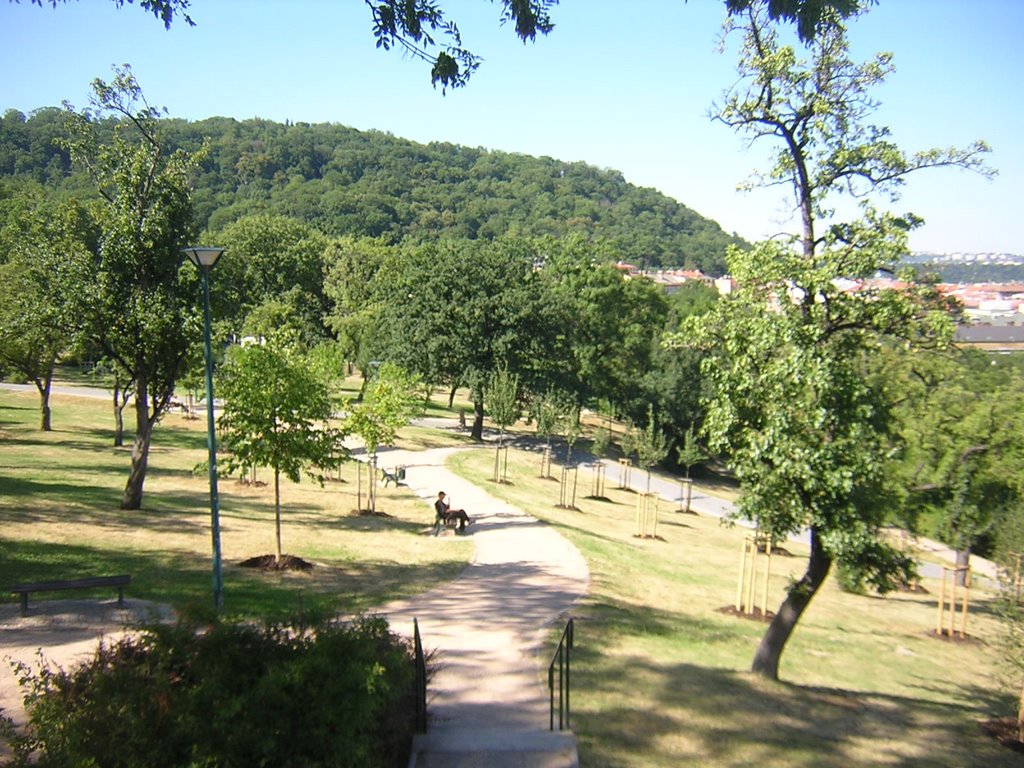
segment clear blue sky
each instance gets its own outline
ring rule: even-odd
[[[739,193],[736,188],[754,168],[764,167],[764,152],[708,118],[709,105],[734,81],[735,51],[719,54],[716,44],[724,14],[723,0],[564,0],[554,10],[555,31],[531,45],[519,42],[511,28],[498,25],[499,7],[485,0],[444,0],[441,4],[459,21],[466,46],[486,59],[468,87],[445,95],[431,88],[426,64],[374,48],[368,7],[358,0],[192,0],[193,28],[179,21],[167,32],[155,17],[132,5],[118,10],[110,0],[74,0],[55,9],[0,0],[0,110],[86,103],[92,78],[110,78],[112,64],[130,63],[151,104],[167,107],[170,115],[194,120],[216,115],[344,124],[424,142],[436,140],[584,162],[621,171],[629,182],[657,189],[751,240],[786,231],[789,201],[781,189]],[[928,222],[910,240],[914,250],[1024,253],[1024,49],[1019,36],[1024,24],[1023,0],[881,0],[871,12],[851,25],[852,48],[862,58],[882,49],[895,53],[896,72],[877,94],[882,104],[873,122],[891,127],[896,141],[907,151],[987,140],[994,148],[989,160],[1001,173],[993,182],[959,170],[927,170],[910,179],[895,210],[916,212]]]

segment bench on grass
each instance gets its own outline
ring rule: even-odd
[[[439,535],[443,528],[447,528],[456,531],[460,522],[457,517],[445,517],[439,514],[435,516],[434,536]]]
[[[396,486],[400,485],[405,480],[406,472],[406,466],[399,466],[390,471],[385,468],[380,468],[385,487],[387,487],[390,482],[394,482]]]
[[[28,610],[28,594],[35,592],[42,592],[57,591],[103,587],[116,587],[118,591],[118,607],[124,607],[124,587],[130,584],[131,575],[115,575],[113,576],[98,576],[73,579],[44,581],[29,583],[15,584],[10,589],[11,593],[20,595],[21,601],[21,615],[26,617]]]

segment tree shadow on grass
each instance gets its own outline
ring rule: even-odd
[[[240,567],[234,559],[222,562],[225,607],[226,614],[284,619],[310,607],[342,614],[366,611],[389,600],[421,592],[436,583],[454,578],[465,566],[465,560],[454,559],[422,564],[318,561],[310,573],[264,573]],[[95,575],[130,574],[133,582],[126,588],[126,597],[164,603],[186,611],[205,606],[208,613],[212,605],[212,562],[209,557],[180,552],[133,551],[25,540],[3,540],[4,558],[0,559],[0,585]],[[74,596],[110,599],[111,589],[75,591]],[[31,601],[68,597],[68,593],[43,593],[31,596]],[[20,598],[3,592],[0,602],[13,603]]]
[[[1019,757],[982,735],[974,714],[957,705],[903,696],[766,682],[748,673],[681,663],[652,666],[650,659],[604,655],[585,642],[584,628],[578,628],[573,682],[574,690],[587,692],[574,697],[573,725],[579,737],[581,763],[590,766],[649,765],[776,765],[839,768],[882,765],[909,768],[960,766],[965,768],[1019,765]],[[644,689],[645,699],[658,702],[654,708],[635,707],[630,691]],[[591,707],[590,702],[611,702]]]
[[[4,543],[5,556],[0,563],[0,585],[41,580],[62,579],[96,575],[130,574],[133,582],[126,588],[126,596],[182,605],[209,590],[210,578],[207,564],[186,554],[173,552],[134,551],[112,548],[98,548],[76,544],[6,539]],[[75,591],[74,596],[96,596],[106,599],[111,596],[109,589]],[[40,599],[53,598],[54,594],[42,593]],[[18,598],[11,596],[4,599],[12,601]]]
[[[47,525],[59,525],[71,521],[111,530],[135,529],[156,532],[185,532],[203,527],[198,518],[182,516],[182,510],[203,510],[209,508],[208,496],[203,492],[166,491],[148,494],[142,510],[123,510],[118,507],[121,496],[121,489],[55,482],[51,483],[0,476],[0,502],[9,501],[4,510],[5,517],[13,522]]]
[[[315,516],[311,515],[309,522],[314,522],[322,529],[367,533],[398,530],[417,534],[427,523],[389,516],[384,508],[378,508],[377,514],[357,514],[351,513],[347,515],[327,517],[321,514]]]

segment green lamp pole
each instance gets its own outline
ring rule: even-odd
[[[216,446],[213,389],[213,361],[212,357],[209,282],[209,274],[225,249],[216,247],[195,246],[183,249],[189,259],[199,270],[203,287],[204,299],[204,338],[208,439],[208,451],[210,502],[213,557],[213,582],[215,607],[219,610],[223,605],[223,587],[219,517],[218,482],[216,463]]]

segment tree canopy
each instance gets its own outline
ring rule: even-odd
[[[395,48],[429,65],[432,84],[443,89],[466,86],[482,59],[465,46],[457,22],[435,0],[363,0],[370,10],[373,36],[377,47],[386,50]],[[740,14],[758,5],[763,5],[770,19],[795,23],[801,41],[812,41],[832,14],[846,18],[874,0],[724,0],[729,14]],[[525,42],[535,40],[538,33],[546,35],[555,28],[550,12],[559,0],[500,0],[499,24],[510,24],[518,38]],[[139,0],[139,7],[151,13],[169,30],[176,17],[192,27],[197,23],[189,16],[190,0]],[[54,8],[69,0],[31,0],[31,4],[41,6],[48,3]],[[117,8],[134,0],[112,0]]]

